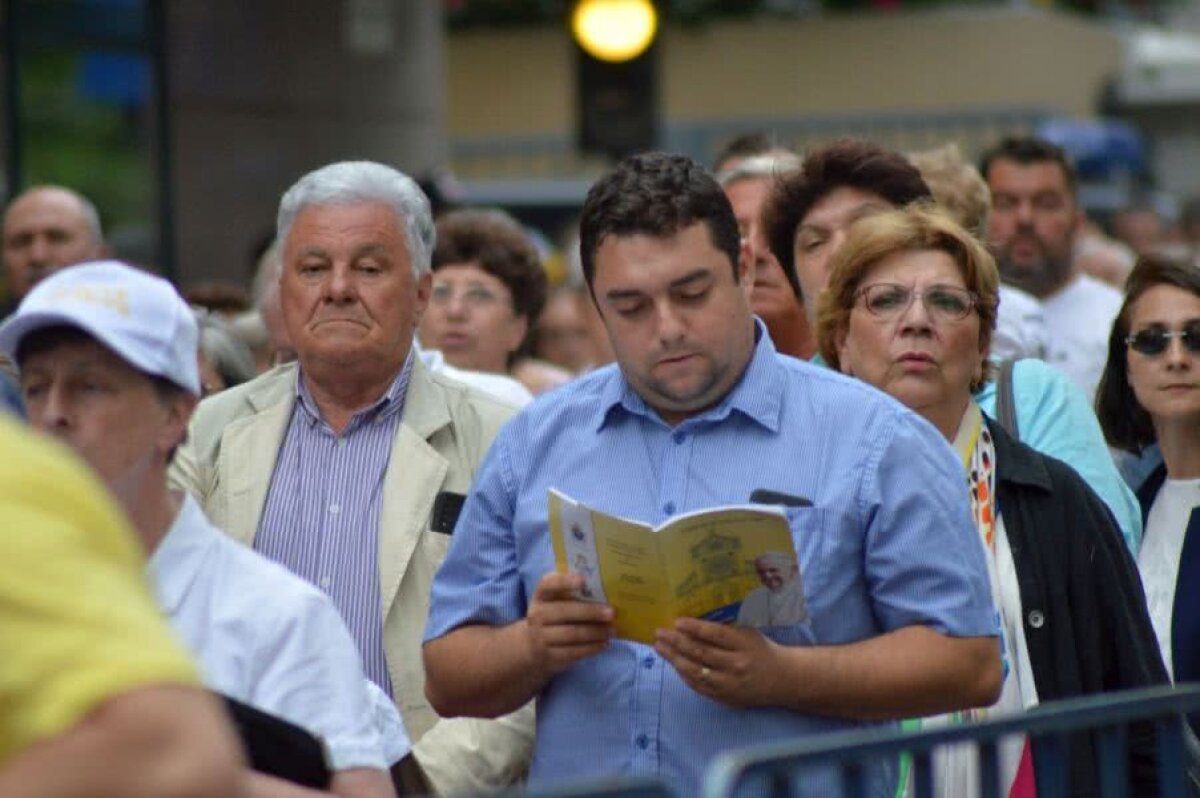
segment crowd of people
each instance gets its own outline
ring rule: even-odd
[[[591,186],[572,237],[575,268],[552,282],[536,238],[501,209],[433,209],[417,182],[388,165],[359,161],[333,163],[301,176],[280,199],[275,236],[247,289],[210,284],[183,289],[111,256],[94,205],[69,187],[36,186],[9,203],[3,219],[3,262],[13,304],[0,324],[0,377],[11,419],[0,419],[0,643],[0,795],[339,796],[453,795],[625,775],[653,775],[694,796],[714,755],[731,748],[902,721],[926,727],[1010,715],[1056,700],[1200,678],[1200,272],[1189,254],[1132,210],[1115,222],[1129,250],[1089,226],[1069,159],[1053,143],[1022,135],[998,140],[973,167],[954,146],[909,155],[848,138],[795,154],[758,135],[734,140],[711,168],[676,154],[628,157]],[[681,513],[752,501],[780,504],[796,550],[749,557],[739,566],[761,582],[723,622],[678,617],[648,645],[615,636],[613,607],[583,596],[585,575],[556,567],[547,514],[551,490],[616,516],[656,525]],[[1000,749],[1000,791],[1015,798],[1038,795],[1042,743],[1014,737]],[[953,748],[935,758],[938,795],[974,796],[979,763]],[[1153,728],[1131,728],[1128,765],[1136,795],[1161,781]],[[871,795],[904,795],[914,786],[903,762],[880,759],[863,772]],[[1088,736],[1070,741],[1072,794],[1098,795],[1095,752]],[[799,785],[803,795],[838,794],[832,774],[817,771]]]

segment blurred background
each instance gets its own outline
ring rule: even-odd
[[[647,46],[631,60],[615,64],[586,54],[572,34],[574,2],[545,0],[2,0],[2,186],[8,199],[30,184],[70,185],[96,201],[114,253],[186,283],[212,279],[246,282],[272,234],[278,196],[301,174],[332,159],[367,158],[391,163],[418,178],[446,203],[501,205],[542,234],[554,280],[556,249],[593,178],[616,156],[651,147],[685,152],[708,163],[732,137],[755,130],[794,150],[841,135],[861,135],[907,151],[954,141],[969,158],[1005,132],[1040,132],[1066,147],[1078,160],[1090,215],[1104,224],[1117,209],[1144,205],[1172,225],[1200,185],[1200,4],[1192,0],[1070,0],[1066,2],[911,0],[649,0],[657,23]],[[629,34],[638,24],[618,23],[616,33]]]

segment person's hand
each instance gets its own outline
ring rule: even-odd
[[[526,630],[535,666],[544,679],[549,679],[578,661],[601,652],[607,647],[613,634],[613,609],[608,605],[579,601],[573,594],[583,587],[585,580],[581,574],[551,572],[542,577],[531,600],[526,619]]]
[[[683,680],[695,691],[721,703],[736,707],[765,706],[774,704],[772,687],[777,681],[781,647],[753,628],[727,625],[690,618],[676,620],[672,629],[657,629],[655,650],[673,666]]]

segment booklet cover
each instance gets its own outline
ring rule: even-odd
[[[558,570],[581,573],[586,581],[577,598],[614,607],[616,636],[652,645],[656,628],[668,628],[677,617],[689,617],[761,627],[799,624],[808,618],[801,579],[788,520],[781,507],[751,504],[716,507],[675,516],[656,527],[599,512],[551,488],[548,499],[550,528]]]

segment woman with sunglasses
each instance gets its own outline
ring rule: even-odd
[[[1125,299],[1110,335],[1108,359],[1097,396],[1097,413],[1110,446],[1137,454],[1157,443],[1163,462],[1136,491],[1142,506],[1146,532],[1137,558],[1153,625],[1169,675],[1177,682],[1200,681],[1200,430],[1200,272],[1191,263],[1148,255],[1140,260],[1128,278]]]
[[[991,566],[992,587],[1006,650],[1005,678],[998,703],[981,714],[1010,715],[1051,700],[1166,683],[1134,563],[1106,506],[1072,468],[1017,441],[983,414],[971,395],[988,376],[990,346],[996,322],[999,280],[994,259],[973,236],[940,211],[913,207],[866,216],[853,224],[833,261],[828,286],[819,299],[818,347],[830,366],[881,389],[931,422],[960,456],[981,543]],[[1000,745],[1002,795],[1033,795],[1042,745],[1015,737]],[[936,795],[956,798],[977,794],[971,756],[952,749],[935,755]],[[1134,725],[1131,736],[1131,770],[1137,795],[1157,793],[1152,728]],[[1073,795],[1095,795],[1094,752],[1086,737],[1072,740],[1070,770]]]

